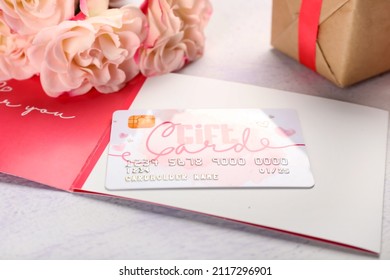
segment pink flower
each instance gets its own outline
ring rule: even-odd
[[[87,16],[95,16],[107,9],[110,1],[108,0],[80,0],[80,10]]]
[[[144,1],[142,0],[110,0],[109,2],[109,6],[115,8],[117,8],[130,4],[138,6]]]
[[[211,16],[212,12],[212,8],[211,3],[207,0],[168,0],[173,9],[175,14],[181,18],[183,22],[186,27],[195,26],[202,30],[205,28]]]
[[[29,60],[26,54],[27,49],[30,47],[32,40],[32,36],[26,35],[12,34],[10,29],[5,23],[2,17],[1,10],[0,12],[0,80],[17,79],[21,80],[29,78],[36,73],[35,68],[31,65]]]
[[[189,61],[193,61],[199,58],[203,55],[205,42],[204,30],[211,16],[212,12],[212,7],[209,0],[168,0],[172,6],[175,15],[177,15],[181,19],[183,23],[184,37],[184,41],[187,47],[187,58]]]
[[[140,61],[140,68],[142,73],[147,76],[150,76],[167,73],[181,68],[185,62],[186,46],[183,42],[184,33],[181,29],[181,22],[180,18],[174,15],[171,7],[166,0],[150,0],[147,13],[149,24],[149,31],[148,36],[144,44],[144,48],[141,54]]]
[[[74,16],[75,6],[75,1],[69,0],[49,0],[51,1],[39,0],[30,1],[24,0],[8,0],[6,1],[0,1],[0,10],[2,10],[4,15],[4,19],[8,26],[14,31],[20,34],[33,34],[46,27],[56,25],[64,20],[69,19]]]
[[[203,55],[205,39],[204,34],[204,29],[210,17],[212,10],[209,0],[149,0],[144,3],[147,9],[146,13],[149,21],[150,29],[140,56],[140,68],[142,73],[147,76],[159,75],[175,71],[181,68],[188,62],[198,59]]]
[[[48,95],[55,97],[60,95],[64,92],[69,92],[73,95],[80,95],[87,92],[94,86],[99,92],[106,93],[120,90],[125,84],[139,73],[139,69],[134,59],[140,46],[146,35],[146,18],[137,8],[123,7],[124,8],[106,10],[98,16],[88,18],[84,21],[65,21],[56,26],[45,29],[38,33],[28,54],[30,58],[40,73],[41,84]]]

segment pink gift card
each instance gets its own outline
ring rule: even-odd
[[[44,93],[37,77],[23,81],[10,81],[0,83],[0,171],[61,189],[70,191],[76,188],[80,188],[89,174],[108,142],[110,125],[113,111],[120,109],[128,109],[145,79],[140,75],[119,92],[112,94],[103,94],[93,91],[85,95],[76,97],[62,96],[58,98],[51,98]]]
[[[114,113],[107,168],[106,189],[111,190],[175,188],[239,188],[265,187],[270,188],[313,188],[314,182],[297,113],[289,109],[188,109],[186,110],[140,110],[118,111]]]

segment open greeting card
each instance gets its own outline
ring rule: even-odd
[[[118,93],[106,95],[95,93],[73,98],[64,96],[56,99],[48,97],[43,93],[37,79],[20,82],[12,81],[0,84],[0,171],[68,191],[110,195],[178,208],[272,229],[329,242],[375,253],[380,253],[388,113],[382,110],[315,97],[240,84],[173,74],[146,80],[140,76]]]

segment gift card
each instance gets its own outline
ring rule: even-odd
[[[170,188],[310,188],[315,185],[297,112],[289,109],[187,109],[185,110],[138,110],[116,111],[113,116],[106,180],[106,189],[111,190],[153,189]]]

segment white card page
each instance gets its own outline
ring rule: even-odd
[[[84,185],[83,190],[98,193],[112,195],[189,210],[251,224],[280,230],[376,253],[380,253],[381,241],[385,165],[388,119],[388,112],[381,110],[327,99],[241,84],[175,74],[171,74],[148,79],[130,109],[161,109],[218,108],[292,108],[298,113],[303,131],[315,183],[315,187],[308,189],[188,189],[133,190],[110,191],[105,188],[105,179],[108,149],[104,152]]]

